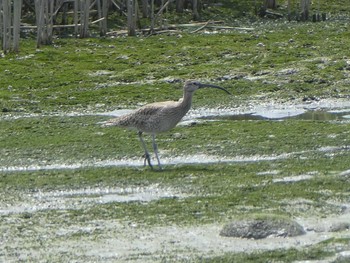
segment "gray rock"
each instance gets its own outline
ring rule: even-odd
[[[296,222],[288,218],[274,215],[254,215],[253,218],[236,220],[224,226],[220,233],[221,236],[247,238],[260,239],[272,236],[275,237],[290,237],[305,234],[303,227]]]

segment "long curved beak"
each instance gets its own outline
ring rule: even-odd
[[[225,91],[227,94],[232,95],[229,91],[222,87],[210,84],[200,84],[199,88],[205,88],[207,87],[219,89]]]

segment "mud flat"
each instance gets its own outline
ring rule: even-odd
[[[61,260],[114,262],[118,261],[135,262],[150,262],[162,260],[179,261],[195,261],[206,258],[220,257],[229,254],[239,254],[262,253],[266,251],[286,250],[295,249],[300,250],[320,246],[324,249],[335,250],[334,254],[326,257],[323,262],[332,262],[338,258],[348,258],[350,231],[350,206],[343,205],[343,213],[339,216],[295,218],[302,230],[298,235],[291,237],[273,235],[259,239],[228,237],[219,233],[223,231],[223,223],[204,224],[191,226],[172,224],[165,226],[145,226],[141,224],[110,218],[103,220],[85,216],[84,220],[78,216],[74,216],[68,219],[64,214],[70,211],[89,210],[94,206],[130,202],[140,202],[144,204],[158,200],[170,198],[185,199],[190,195],[179,192],[179,189],[163,188],[158,185],[152,185],[148,187],[108,188],[89,188],[60,191],[48,191],[29,194],[24,195],[22,203],[7,205],[7,209],[0,209],[2,238],[0,258],[3,262],[29,261],[35,261],[39,262],[48,260],[56,262]],[[269,216],[263,218],[268,221]]]
[[[244,262],[248,260],[278,260],[282,262],[300,262],[312,260],[316,262],[348,262],[350,249],[349,148],[349,120],[350,104],[345,100],[323,100],[316,102],[298,104],[288,103],[249,103],[245,106],[232,108],[195,108],[173,132],[159,136],[161,159],[166,169],[156,173],[145,167],[135,132],[118,129],[102,129],[98,123],[112,116],[118,116],[129,111],[69,113],[1,118],[5,132],[1,133],[7,141],[3,148],[0,169],[0,262],[32,261],[39,262],[83,261],[88,262],[153,262],[157,261],[182,262]],[[271,230],[267,236],[259,239],[220,236],[224,226],[238,219],[250,220],[256,213],[287,217],[300,226],[302,235],[288,236],[283,228]],[[270,222],[260,226],[267,228],[275,224]],[[253,228],[247,228],[250,232],[261,231]]]

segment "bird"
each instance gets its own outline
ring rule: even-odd
[[[142,133],[151,134],[154,153],[158,163],[158,169],[162,171],[162,166],[160,161],[156,139],[156,134],[168,131],[176,126],[191,108],[193,94],[197,90],[203,88],[214,88],[222,90],[231,95],[232,95],[229,91],[222,87],[211,84],[205,84],[195,80],[188,80],[184,83],[183,90],[183,97],[177,101],[166,101],[147,104],[128,114],[107,120],[103,123],[103,127],[116,126],[127,128],[136,129],[138,133],[138,136],[145,153],[144,156],[144,166],[146,166],[146,161],[151,169],[154,169],[151,162],[151,158],[142,135],[144,134]]]

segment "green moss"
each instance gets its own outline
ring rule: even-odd
[[[1,102],[6,111],[17,112],[55,111],[87,108],[103,103],[103,108],[114,108],[119,106],[134,107],[140,103],[181,97],[180,84],[166,84],[162,78],[185,79],[189,78],[208,79],[219,79],[224,76],[231,76],[262,77],[255,79],[245,78],[238,80],[229,80],[223,85],[235,94],[248,96],[262,92],[270,92],[275,96],[301,96],[312,94],[320,96],[339,95],[335,90],[344,89],[347,69],[346,63],[347,49],[348,33],[345,26],[339,22],[328,22],[325,28],[321,23],[307,24],[286,24],[278,23],[270,27],[268,23],[257,27],[254,33],[240,31],[209,35],[187,34],[164,36],[153,36],[145,38],[87,39],[80,40],[72,39],[57,39],[53,46],[45,46],[38,50],[34,49],[35,45],[33,40],[23,40],[22,49],[19,55],[8,55],[2,59],[2,69],[0,73],[2,84],[0,88]],[[284,68],[297,69],[296,73],[288,75],[277,73]],[[204,105],[209,102],[202,97],[198,97],[195,105]],[[276,94],[276,89],[283,92]],[[100,74],[99,71],[109,71]],[[260,71],[266,71],[262,76]],[[153,84],[146,84],[149,80]]]

